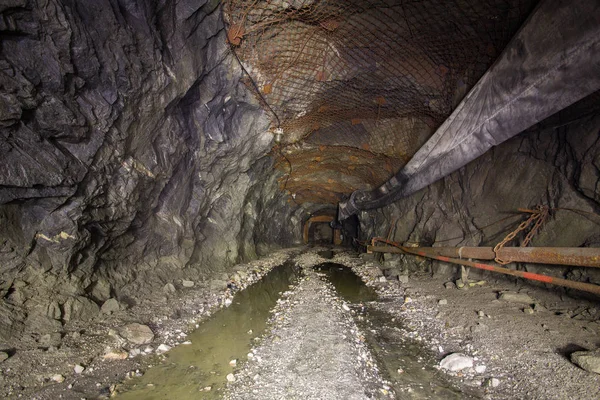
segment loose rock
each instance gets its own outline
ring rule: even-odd
[[[535,299],[534,301],[528,294],[523,293],[504,292],[506,293],[502,293],[499,297],[499,300],[507,302],[516,303],[531,304],[535,303]]]
[[[195,283],[193,281],[187,280],[182,280],[182,286],[186,288],[190,288],[194,286]]]
[[[448,370],[454,372],[464,369],[473,367],[473,362],[474,362],[473,358],[461,353],[454,353],[445,357],[440,363],[440,367]]]
[[[571,354],[571,361],[586,371],[595,373],[600,374],[600,349],[595,351],[578,351]]]
[[[121,351],[108,351],[103,357],[104,360],[122,360],[127,359],[128,355],[128,353]]]
[[[4,361],[9,358],[9,355],[5,352],[0,352],[0,363]]]
[[[46,334],[41,336],[38,341],[39,345],[43,347],[58,347],[61,345],[62,339],[62,335],[59,333],[55,332],[55,333]]]
[[[154,335],[152,331],[148,326],[137,323],[132,323],[122,327],[119,331],[120,335],[131,343],[133,344],[140,345],[150,343],[154,339]]]
[[[165,344],[160,344],[156,350],[156,353],[161,354],[166,352],[170,350],[171,348],[171,347]]]
[[[175,286],[171,283],[166,283],[163,288],[163,292],[168,293],[175,293],[176,291],[176,290]]]
[[[85,369],[86,368],[80,365],[75,365],[74,370],[75,373],[77,374],[81,374]]]
[[[110,298],[104,302],[101,308],[101,313],[106,314],[111,314],[115,312],[119,311],[120,307],[119,303],[116,299],[112,298]]]

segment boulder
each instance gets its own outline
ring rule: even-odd
[[[595,373],[600,374],[600,350],[593,351],[579,351],[572,353],[570,357],[571,361],[583,369],[587,371]]]

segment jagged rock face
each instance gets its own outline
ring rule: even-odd
[[[540,203],[552,207],[551,217],[532,241],[531,246],[572,247],[600,247],[600,220],[597,213],[600,206],[600,114],[597,113],[566,126],[559,124],[559,128],[549,127],[525,132],[493,149],[462,169],[405,199],[379,210],[360,213],[361,226],[366,237],[388,235],[391,223],[394,240],[424,246],[495,246],[525,218],[519,218],[518,208],[532,208]],[[538,265],[524,265],[528,270],[600,284],[600,274],[593,268],[566,268]],[[405,262],[414,267],[414,258],[408,255]],[[523,237],[519,236],[508,246],[516,246]]]
[[[289,245],[300,238],[299,230],[287,225],[299,217],[279,189],[268,154],[272,139],[265,114],[243,85],[241,69],[228,50],[218,1],[66,0],[8,0],[0,5],[0,32],[2,36],[0,64],[0,296],[5,298],[0,306],[0,335],[16,334],[23,329],[22,320],[38,322],[24,325],[38,331],[59,329],[64,318],[85,318],[98,312],[96,303],[114,296],[135,298],[144,285],[163,284],[180,275],[182,268],[204,274],[266,250],[273,245]]]

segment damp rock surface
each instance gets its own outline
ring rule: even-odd
[[[295,211],[278,188],[279,173],[273,170],[273,159],[268,155],[272,142],[265,113],[241,81],[244,73],[228,48],[219,2],[157,2],[122,0],[117,7],[107,1],[48,2],[14,1],[0,7],[3,32],[12,39],[3,41],[0,62],[0,161],[0,275],[0,339],[20,348],[32,336],[64,329],[64,324],[98,317],[100,304],[112,297],[128,308],[153,295],[166,284],[174,282],[203,279],[238,263],[297,242],[300,232]]]

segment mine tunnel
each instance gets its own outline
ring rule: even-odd
[[[593,0],[1,0],[0,11],[0,398],[234,399],[600,399],[600,62],[600,2]]]

